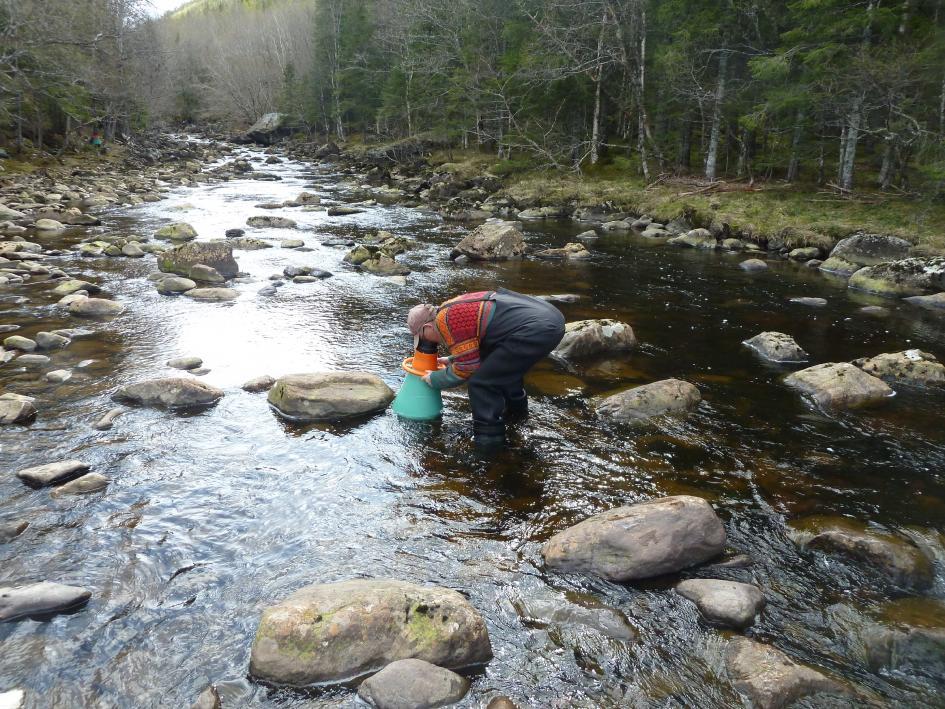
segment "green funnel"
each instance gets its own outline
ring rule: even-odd
[[[392,404],[392,408],[397,415],[406,419],[418,421],[432,420],[440,417],[442,410],[442,396],[440,391],[426,384],[419,376],[408,373],[401,388]]]

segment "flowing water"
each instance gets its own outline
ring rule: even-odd
[[[682,250],[630,236],[602,239],[589,263],[525,262],[458,267],[445,257],[464,230],[416,208],[376,205],[347,218],[294,209],[262,213],[253,204],[293,199],[303,188],[343,202],[356,198],[357,176],[289,162],[264,168],[283,177],[278,183],[247,179],[170,191],[168,200],[107,214],[102,233],[148,234],[170,221],[190,221],[203,238],[219,237],[254,214],[281,214],[299,221],[300,231],[246,229],[249,236],[303,238],[310,250],[236,251],[241,270],[252,275],[233,303],[211,304],[161,296],[146,279],[154,259],[53,259],[94,281],[127,306],[126,314],[93,326],[97,334],[53,355],[55,368],[75,367],[73,379],[61,385],[41,384],[14,362],[0,368],[3,389],[37,396],[38,422],[0,431],[4,475],[0,477],[0,520],[28,519],[24,534],[0,548],[0,586],[48,579],[92,589],[89,606],[70,615],[0,625],[0,689],[23,687],[30,707],[186,707],[210,681],[217,684],[226,706],[353,706],[354,694],[344,689],[310,693],[265,688],[246,679],[250,645],[262,609],[308,583],[383,576],[455,588],[466,594],[487,620],[496,658],[477,675],[463,707],[503,692],[529,706],[741,706],[722,662],[727,634],[705,625],[693,605],[669,591],[673,578],[629,586],[544,569],[538,549],[551,534],[600,510],[657,496],[690,493],[709,499],[726,523],[730,549],[753,558],[750,568],[717,570],[714,575],[759,584],[768,598],[767,610],[748,634],[858,686],[863,702],[891,706],[943,705],[940,685],[915,675],[867,670],[859,632],[891,594],[865,566],[796,550],[785,523],[811,515],[841,515],[906,532],[941,558],[945,507],[945,394],[903,387],[884,409],[829,416],[814,410],[780,382],[786,370],[763,364],[740,341],[766,329],[791,333],[818,363],[919,347],[945,358],[945,320],[894,304],[887,318],[864,317],[857,309],[877,302],[800,265],[779,261],[759,276],[742,273],[738,256]],[[278,420],[262,395],[240,391],[240,384],[256,375],[346,369],[374,371],[396,389],[410,344],[403,322],[410,305],[500,285],[529,293],[576,293],[581,301],[561,306],[569,320],[609,316],[632,324],[642,345],[628,356],[572,367],[543,363],[528,377],[532,417],[513,429],[509,447],[495,459],[478,457],[470,445],[469,407],[464,393],[448,393],[442,424],[406,423],[389,412],[354,424],[298,427]],[[131,409],[107,432],[92,430],[116,386],[172,373],[163,363],[181,355],[199,355],[212,371],[203,378],[227,392],[211,410],[186,415],[148,409]],[[666,377],[683,378],[699,386],[705,401],[687,420],[634,430],[600,421],[589,404],[594,396]],[[320,244],[329,237],[366,235],[379,227],[419,241],[403,259],[414,271],[404,288],[342,264],[345,250]],[[59,499],[22,485],[11,473],[23,467],[75,456],[113,480],[105,492]],[[23,324],[23,335],[77,324],[56,310],[48,287],[37,284],[1,295],[5,323]],[[315,265],[336,275],[316,284],[285,284],[274,298],[256,294],[287,265]],[[581,229],[551,222],[527,227],[527,240],[534,245],[561,245]],[[830,304],[818,310],[787,302],[792,296],[823,296]],[[930,597],[945,596],[941,566]],[[262,169],[263,153],[243,150]],[[89,232],[56,238],[72,244]]]

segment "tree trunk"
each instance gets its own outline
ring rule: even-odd
[[[722,51],[719,58],[719,74],[715,97],[712,119],[710,139],[705,162],[705,178],[711,181],[716,180],[718,151],[720,138],[722,117],[722,107],[725,96],[725,89],[728,58],[728,52]]]
[[[603,65],[602,61],[604,33],[606,26],[607,12],[606,7],[603,13],[602,11],[597,47],[597,64],[595,72],[592,78],[595,84],[595,92],[590,157],[590,161],[592,165],[597,163],[599,158],[600,126],[602,77]]]
[[[683,117],[683,123],[681,129],[679,151],[677,157],[677,171],[688,173],[690,169],[691,165],[692,133],[692,122],[690,113],[688,110]]]
[[[787,182],[791,183],[797,180],[799,172],[799,151],[803,130],[804,110],[799,108],[796,118],[792,141],[791,156],[789,162],[786,178]]]
[[[22,152],[23,148],[23,126],[22,103],[22,93],[18,93],[17,98],[17,119],[16,142],[16,151],[18,154]],[[943,85],[943,89],[945,89],[945,85]]]
[[[886,190],[890,187],[895,170],[896,140],[891,136],[886,139],[882,164],[878,179],[878,184],[882,190]]]
[[[739,145],[739,151],[736,172],[736,177],[741,180],[745,175],[749,167],[751,142],[753,137],[752,132],[747,128],[743,127],[740,132]]]
[[[943,76],[939,108],[939,131],[942,136],[945,136],[945,76]]]
[[[842,180],[842,173],[845,160],[845,153],[847,145],[847,137],[848,127],[845,122],[842,127],[840,138],[839,153],[837,167],[836,180],[838,185]]]
[[[860,96],[855,101],[848,116],[848,126],[846,134],[846,143],[843,154],[843,161],[840,179],[840,187],[845,190],[853,190],[854,167],[859,130],[862,117],[862,109],[864,97]]]

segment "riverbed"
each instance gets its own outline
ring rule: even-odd
[[[694,606],[671,591],[672,578],[628,586],[545,569],[538,550],[552,534],[599,511],[659,496],[691,493],[709,500],[725,522],[731,552],[749,555],[751,566],[716,571],[718,577],[755,583],[769,603],[748,634],[846,682],[877,706],[940,706],[942,685],[911,672],[873,672],[864,663],[860,633],[883,604],[897,597],[864,565],[797,550],[786,523],[815,515],[843,516],[903,533],[937,559],[935,583],[922,597],[945,597],[945,391],[902,387],[886,406],[848,414],[817,411],[781,382],[793,368],[763,363],[741,341],[767,329],[789,333],[818,364],[917,348],[945,357],[945,318],[904,304],[859,293],[803,264],[772,258],[768,272],[749,274],[737,268],[744,255],[681,249],[635,235],[604,236],[583,262],[526,261],[455,265],[447,254],[467,230],[421,208],[374,203],[344,218],[292,208],[264,212],[253,205],[292,199],[303,190],[321,195],[324,204],[369,199],[360,178],[332,165],[264,164],[266,153],[244,147],[239,153],[281,181],[238,180],[170,190],[163,201],[107,212],[100,233],[149,235],[169,222],[188,221],[203,239],[220,238],[232,227],[274,242],[275,249],[234,252],[242,272],[238,300],[217,304],[159,295],[149,280],[155,259],[59,257],[53,261],[75,276],[95,282],[127,308],[123,315],[90,326],[96,334],[52,355],[56,368],[74,369],[70,381],[52,386],[10,363],[0,368],[3,389],[37,397],[38,420],[31,426],[0,429],[2,518],[29,521],[26,532],[0,548],[0,586],[48,579],[89,588],[92,601],[76,613],[0,625],[0,689],[23,688],[29,707],[187,707],[208,683],[216,684],[225,706],[355,706],[354,692],[343,688],[309,692],[270,689],[247,679],[250,645],[262,610],[305,584],[379,576],[454,588],[465,594],[486,619],[495,657],[474,679],[462,707],[476,707],[497,693],[533,707],[742,706],[722,667],[727,633],[704,624]],[[262,395],[239,389],[257,375],[338,370],[375,372],[396,390],[411,343],[403,321],[410,305],[501,286],[532,294],[572,293],[580,300],[560,306],[569,320],[606,316],[631,324],[641,344],[631,355],[579,364],[541,363],[525,382],[531,395],[531,418],[511,429],[509,446],[496,457],[479,456],[470,443],[469,406],[463,392],[447,392],[442,423],[410,424],[388,412],[353,424],[297,426],[278,419]],[[210,371],[202,378],[227,393],[217,406],[194,414],[131,408],[106,432],[92,429],[118,387],[142,379],[179,374],[164,363],[187,354],[199,356]],[[698,385],[704,401],[690,417],[636,430],[603,421],[593,412],[594,397],[672,376]],[[358,271],[342,262],[347,249],[322,245],[326,239],[363,237],[379,229],[416,240],[416,247],[399,258],[412,269],[405,287]],[[11,473],[25,466],[78,457],[112,480],[106,491],[61,499],[25,486]],[[22,325],[22,335],[76,326],[45,287],[0,294],[3,323]],[[536,247],[562,246],[586,226],[550,221],[525,224],[526,241]],[[289,265],[325,268],[334,276],[316,283],[286,283],[273,297],[257,293]],[[299,229],[251,229],[245,220],[263,214],[291,217]],[[613,609],[621,630],[580,622],[588,609]],[[96,229],[55,236],[55,246],[70,246]],[[822,309],[789,302],[800,295],[826,298]],[[278,248],[278,238],[302,238],[309,250]],[[884,318],[862,314],[864,304],[890,308]]]

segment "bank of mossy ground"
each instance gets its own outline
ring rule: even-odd
[[[505,184],[502,194],[520,203],[533,201],[542,205],[595,205],[609,202],[619,209],[637,215],[648,214],[663,222],[687,214],[694,226],[708,226],[713,222],[728,224],[732,232],[756,241],[771,242],[789,248],[813,246],[829,249],[837,241],[857,231],[895,235],[909,240],[930,254],[945,253],[945,202],[913,199],[872,189],[845,199],[828,188],[805,184],[790,185],[779,181],[759,182],[750,190],[746,182],[728,181],[720,189],[698,194],[684,194],[698,190],[709,184],[695,179],[666,179],[650,187],[620,162],[584,172],[531,169],[526,161],[499,161],[493,156],[471,151],[439,151],[430,156],[430,164],[460,176],[470,177],[488,172],[501,176]]]

